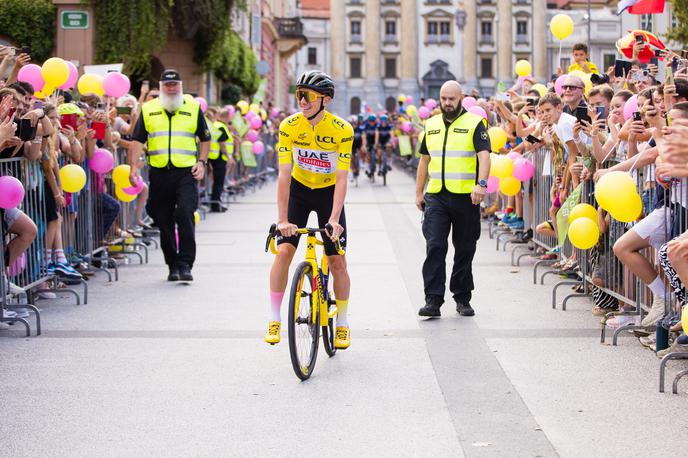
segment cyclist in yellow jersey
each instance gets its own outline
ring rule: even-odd
[[[339,240],[342,246],[346,246],[346,224],[344,206],[353,139],[353,128],[348,122],[324,110],[334,97],[334,83],[327,74],[317,71],[308,71],[300,76],[296,84],[296,97],[301,111],[283,120],[279,128],[279,142],[277,146],[279,157],[279,169],[277,199],[278,213],[277,229],[282,235],[277,237],[278,250],[270,274],[270,288],[271,316],[265,341],[274,344],[280,342],[281,304],[287,284],[289,267],[297,247],[299,238],[295,229],[306,226],[311,211],[316,211],[319,226],[323,227],[329,223],[333,228],[333,233],[326,237],[324,247],[334,282],[334,290],[338,312],[335,336],[335,348],[347,349],[351,341],[347,316],[350,282],[344,255],[338,255],[333,241]]]

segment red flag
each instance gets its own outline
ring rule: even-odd
[[[666,1],[667,0],[641,0],[629,7],[628,12],[632,14],[650,14],[663,13]]]

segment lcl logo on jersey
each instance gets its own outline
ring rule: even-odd
[[[330,136],[318,136],[320,135],[316,136],[317,141],[323,143],[327,143],[334,144],[335,142],[334,137]]]

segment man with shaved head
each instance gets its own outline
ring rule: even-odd
[[[474,316],[474,311],[470,304],[473,289],[472,262],[481,228],[479,206],[484,198],[490,166],[490,145],[485,118],[462,109],[463,88],[455,81],[446,81],[440,89],[440,103],[441,113],[430,118],[426,122],[420,148],[421,158],[418,168],[416,184],[416,205],[424,214],[422,230],[426,241],[426,259],[423,266],[425,304],[419,311],[419,315],[425,317],[440,317],[440,306],[444,303],[446,275],[446,256],[448,249],[448,237],[451,229],[454,251],[453,267],[449,286],[456,304],[456,311],[463,316]]]

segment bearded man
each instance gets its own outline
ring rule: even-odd
[[[160,230],[161,247],[169,270],[168,281],[194,281],[191,272],[196,254],[194,213],[198,202],[198,188],[195,180],[202,180],[205,174],[210,145],[211,136],[200,105],[189,96],[184,96],[181,77],[178,71],[169,68],[163,72],[160,79],[160,96],[145,103],[135,127],[128,157],[131,185],[135,186],[140,179],[137,164],[143,149],[143,143],[147,144],[146,158],[149,165],[149,197],[145,208]],[[178,232],[178,244],[175,234],[175,224]],[[197,137],[200,142],[200,153],[197,145]]]

